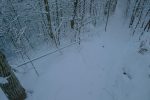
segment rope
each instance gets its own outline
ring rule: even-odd
[[[18,68],[22,66],[32,62],[40,59],[47,56],[57,52],[71,46],[77,44],[75,43],[79,43],[81,41],[76,41],[78,42],[75,42],[64,47],[58,49],[52,52],[50,52],[39,57],[33,59],[29,61],[25,62],[21,64],[14,68]]]

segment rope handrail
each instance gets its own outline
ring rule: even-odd
[[[34,58],[29,61],[27,61],[21,64],[14,68],[17,68],[22,67],[22,66],[34,61],[35,61],[42,58],[57,52],[59,52],[59,51],[71,46],[77,44],[75,43],[79,43],[81,41],[77,41],[75,42],[61,48],[59,48],[56,50],[43,55],[39,57]]]

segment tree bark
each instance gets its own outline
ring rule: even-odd
[[[78,0],[75,0],[74,3],[74,8],[73,15],[73,19],[71,21],[71,28],[74,29],[75,23],[75,18],[77,15],[77,10]]]
[[[108,6],[107,10],[108,8],[107,12],[107,16],[105,28],[105,31],[106,33],[108,21],[110,13],[111,1],[112,0],[108,0],[110,1],[107,1],[108,5]]]
[[[49,35],[53,40],[55,38],[53,33],[52,30],[51,19],[49,5],[48,0],[44,0],[45,9],[48,23]]]
[[[48,23],[48,31],[49,29],[48,33],[51,38],[54,42],[57,48],[58,48],[58,40],[57,42],[56,37],[54,33],[53,34],[52,26],[50,13],[49,2],[48,0],[44,0],[45,9]]]
[[[2,90],[5,94],[9,100],[25,100],[26,96],[26,94],[25,90],[22,86],[12,70],[11,69],[10,65],[8,63],[4,54],[0,51],[0,78],[6,79],[7,82],[3,83],[0,83],[0,86]]]

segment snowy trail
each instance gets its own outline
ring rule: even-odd
[[[114,27],[106,32],[102,32],[98,30],[94,32],[101,32],[99,37],[95,37],[88,41],[83,41],[80,46],[73,46],[66,49],[62,50],[63,54],[57,53],[39,60],[41,61],[34,62],[35,65],[40,74],[40,78],[36,78],[34,74],[34,69],[26,74],[22,75],[18,75],[25,88],[33,90],[32,96],[30,94],[27,100],[150,100],[150,95],[149,97],[150,90],[149,86],[150,82],[150,64],[149,60],[150,56],[149,54],[143,55],[139,54],[137,49],[136,44],[132,42],[127,34],[123,34],[128,31],[120,26],[120,30],[114,30],[119,27]],[[1,99],[4,100],[6,99]]]
[[[149,86],[150,82],[150,64],[149,60],[150,56],[149,54],[143,55],[139,54],[138,52],[136,43],[130,38],[128,29],[126,29],[118,19],[121,19],[116,14],[115,18],[109,23],[107,32],[104,32],[98,29],[94,30],[93,34],[94,32],[101,35],[96,37],[91,38],[91,40],[87,41],[83,41],[80,46],[74,46],[67,49],[62,50],[63,54],[61,55],[58,53],[50,56],[38,62],[36,62],[36,66],[39,66],[37,71],[40,71],[40,77],[34,81],[33,81],[32,85],[28,85],[32,82],[29,82],[27,86],[33,86],[27,88],[32,88],[34,92],[33,95],[28,98],[28,100],[150,100],[150,95],[149,97],[150,90]],[[24,79],[24,81],[27,80],[29,75],[27,75],[27,79]],[[28,82],[24,82],[25,84]]]
[[[39,77],[37,77],[34,70],[30,63],[17,69],[19,71],[16,74],[25,89],[27,90],[28,96],[27,100],[150,100],[150,53],[149,51],[142,55],[143,54],[138,53],[138,43],[133,39],[136,38],[136,34],[134,38],[131,38],[129,28],[125,27],[130,23],[123,22],[125,18],[124,15],[125,9],[125,2],[131,0],[118,0],[116,9],[114,15],[109,16],[107,27],[107,32],[104,32],[103,25],[105,26],[106,23],[97,23],[99,27],[95,28],[87,25],[86,30],[91,31],[81,34],[81,45],[74,45],[67,48],[61,50],[62,54],[60,52],[56,52],[50,55],[34,61],[33,62],[39,74]],[[33,58],[47,53],[49,48],[48,48],[41,42],[43,48],[39,46],[39,50],[36,51],[39,52],[32,55],[32,51],[30,54],[34,57]],[[45,26],[45,23],[42,22],[38,25],[40,34],[37,36],[44,39],[41,33],[45,30],[44,28],[39,26],[40,24]],[[7,100],[1,89],[0,90],[0,100]],[[73,20],[68,17],[61,17],[67,20],[72,24]],[[1,83],[6,83],[6,79],[0,78]],[[104,14],[108,3],[107,2],[104,12]],[[90,6],[98,5],[94,3]],[[84,24],[84,19],[80,22]],[[97,17],[92,17],[91,16],[92,20]],[[36,32],[34,28],[37,28],[33,26],[33,30]],[[56,49],[50,46],[52,50]],[[68,26],[65,21],[65,26]],[[103,6],[99,7],[103,9]],[[140,12],[144,14],[141,10]],[[102,15],[98,17],[103,17]],[[93,28],[93,31],[90,30]],[[143,0],[139,0],[140,2]],[[70,34],[73,35],[73,33]]]
[[[39,71],[40,77],[36,78],[34,70],[32,70],[26,74],[22,75],[17,75],[23,84],[25,88],[33,90],[33,93],[26,100],[150,100],[150,95],[149,97],[150,91],[150,64],[149,60],[150,58],[150,54],[141,55],[137,51],[137,44],[130,40],[129,31],[122,24],[118,19],[122,19],[116,15],[114,20],[108,24],[108,29],[106,33],[98,29],[94,30],[93,34],[94,32],[101,35],[96,37],[91,38],[91,40],[87,41],[82,41],[80,46],[75,45],[66,49],[62,50],[63,54],[58,53],[48,56],[44,58],[39,61],[35,61],[34,63],[38,71]],[[2,96],[2,100],[4,100]]]
[[[135,47],[131,42],[127,36],[123,36],[119,31],[111,31],[114,34],[110,34],[110,31],[107,32],[102,34],[100,38],[96,38],[88,42],[84,42],[78,47],[73,47],[68,50],[64,50],[62,55],[57,59],[58,61],[51,64],[49,62],[50,59],[47,59],[46,63],[41,66],[47,66],[46,70],[40,77],[37,81],[35,86],[33,90],[35,91],[33,95],[29,100],[101,100],[141,100],[149,100],[148,94],[150,93],[150,88],[148,88],[150,83],[150,79],[148,76],[150,73],[150,68],[148,67],[150,64],[148,60],[149,55],[146,56],[138,54]]]

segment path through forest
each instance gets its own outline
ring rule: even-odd
[[[29,100],[150,100],[149,92],[150,94],[150,88],[148,88],[150,83],[150,64],[149,60],[150,56],[149,54],[143,55],[138,53],[138,48],[134,40],[131,41],[131,37],[129,36],[129,32],[124,28],[122,28],[126,26],[118,26],[114,24],[118,24],[112,22],[111,28],[106,32],[101,32],[99,36],[93,38],[87,41],[82,41],[81,45],[79,46],[76,45],[64,50],[62,50],[63,54],[55,54],[54,60],[53,57],[48,57],[42,61],[38,64],[41,68],[45,67],[43,71],[40,70],[42,74],[39,79],[38,78],[34,87],[34,91],[33,96],[30,97]],[[53,59],[52,63],[49,62]],[[100,32],[99,30],[94,32]]]
[[[150,87],[149,89],[150,81],[150,61],[149,63],[150,56],[149,52],[143,55],[138,52],[138,46],[132,38],[129,33],[128,29],[122,24],[117,16],[114,15],[115,19],[109,22],[107,32],[105,32],[97,28],[89,33],[95,34],[95,33],[100,35],[91,37],[85,40],[81,41],[81,45],[74,45],[68,48],[61,50],[61,53],[59,52],[48,56],[37,61],[34,61],[34,65],[35,65],[40,75],[39,77],[36,76],[34,70],[30,70],[23,74],[16,73],[25,88],[27,89],[29,96],[26,100],[150,100]],[[0,96],[0,100],[5,100],[5,96]],[[32,67],[28,68],[31,69]]]

